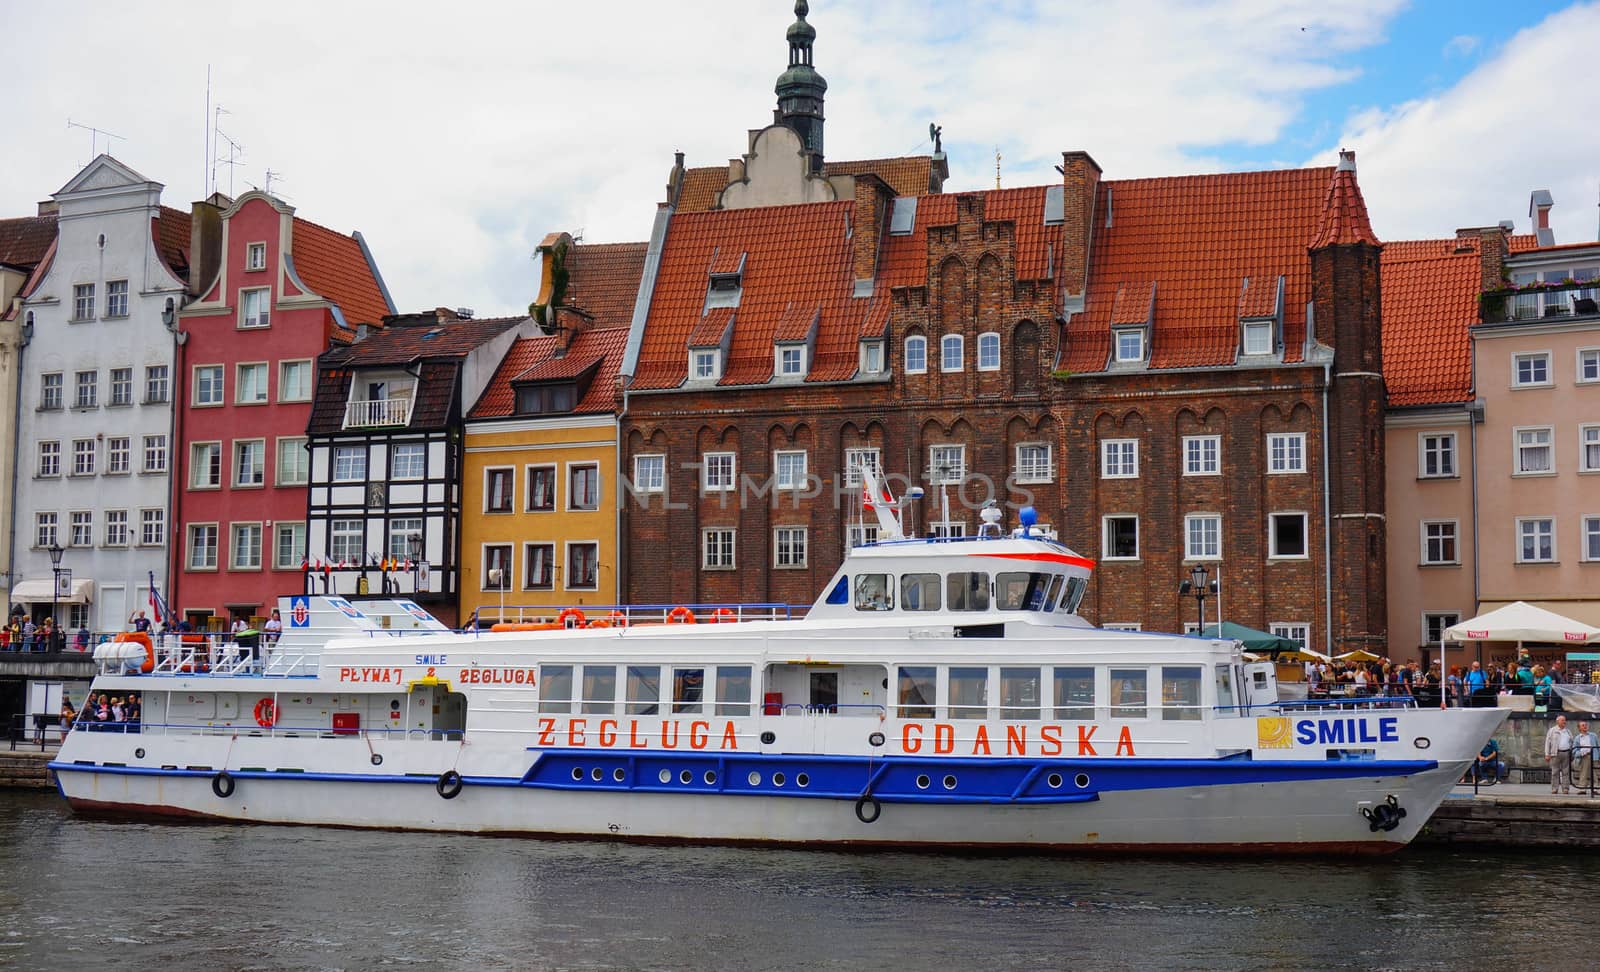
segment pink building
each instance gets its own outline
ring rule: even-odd
[[[199,626],[212,618],[263,617],[281,595],[303,590],[301,565],[306,553],[309,458],[307,435],[319,355],[333,345],[351,343],[359,325],[375,326],[395,310],[361,234],[344,235],[295,217],[293,206],[254,190],[229,204],[225,197],[195,204],[192,223],[196,299],[179,314],[173,515],[175,539],[168,589],[172,608]]]

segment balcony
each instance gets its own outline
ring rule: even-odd
[[[1597,300],[1600,296],[1600,280],[1576,281],[1569,280],[1558,283],[1538,283],[1483,292],[1480,296],[1480,317],[1483,323],[1489,324],[1542,319],[1568,319],[1600,316]]]
[[[351,401],[347,402],[343,429],[403,427],[409,424],[414,399],[407,397]]]

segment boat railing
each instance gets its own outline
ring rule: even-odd
[[[161,722],[98,722],[79,719],[68,730],[74,732],[153,734],[165,735],[171,732],[192,735],[289,738],[347,738],[356,739],[367,737],[390,739],[459,741],[466,734],[464,729],[385,727],[359,728],[331,728],[326,725],[289,725],[280,722],[272,726],[262,726],[250,723],[232,724]]]
[[[810,606],[777,602],[739,603],[711,603],[596,605],[592,604],[479,606],[475,625],[470,620],[463,632],[485,632],[499,630],[523,630],[627,627],[636,625],[743,622],[750,621],[795,620],[805,616]]]
[[[1271,702],[1215,707],[1220,712],[1236,712],[1247,716],[1260,712],[1288,712],[1387,709],[1414,709],[1420,707],[1416,698],[1408,695],[1388,696],[1358,696],[1309,699],[1282,699]]]
[[[871,715],[885,716],[888,708],[882,704],[868,703],[784,703],[781,710],[781,715],[818,715],[825,716],[841,714],[848,716]],[[769,704],[764,707],[763,713],[767,715],[780,714],[772,710],[776,707]]]

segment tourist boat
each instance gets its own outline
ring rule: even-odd
[[[52,765],[60,791],[77,811],[237,821],[647,841],[1107,852],[1389,852],[1412,840],[1507,713],[1497,709],[1421,709],[1396,699],[1280,702],[1271,662],[1247,663],[1236,642],[1094,628],[1075,613],[1094,565],[1037,529],[1027,509],[1008,535],[991,508],[975,538],[906,538],[898,504],[869,472],[864,491],[881,540],[855,548],[802,618],[769,608],[666,606],[648,610],[580,611],[488,632],[450,632],[415,604],[301,595],[282,599],[283,639],[258,651],[202,642],[124,643],[103,650],[93,691],[142,696],[140,725],[75,727]]]

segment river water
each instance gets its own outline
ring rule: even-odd
[[[818,853],[528,840],[287,827],[118,823],[75,818],[54,793],[0,791],[0,967],[35,970],[614,969],[758,970],[769,969],[1097,969],[1576,968],[1590,962],[1597,868],[1583,857],[1413,849],[1379,861],[1161,860]]]

